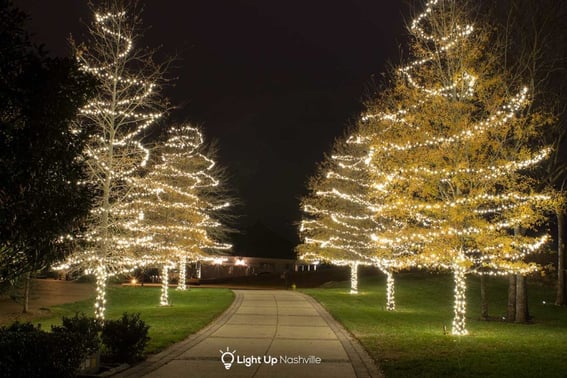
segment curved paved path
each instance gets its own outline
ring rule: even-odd
[[[183,341],[150,358],[143,363],[121,373],[121,377],[291,377],[383,377],[366,352],[350,334],[338,323],[311,297],[298,292],[271,290],[235,290],[236,297],[232,305],[218,319],[202,330]],[[226,369],[221,360],[221,350],[228,351],[236,357],[230,368]],[[231,356],[227,355],[224,362],[230,362]]]

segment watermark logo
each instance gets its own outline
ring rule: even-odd
[[[237,354],[236,350],[231,351],[229,347],[226,347],[226,350],[218,350],[221,354],[220,359],[227,371],[234,365],[243,365],[246,367],[250,367],[254,365],[266,365],[273,366],[278,364],[293,365],[321,364],[322,360],[321,358],[313,355],[306,356],[296,355],[281,355],[277,356],[267,355],[243,355]]]
[[[230,369],[235,360],[235,356],[236,350],[230,351],[229,347],[227,347],[226,350],[227,351],[219,350],[221,354],[221,361],[224,365],[225,369],[228,370]]]

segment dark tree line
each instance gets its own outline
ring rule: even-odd
[[[73,238],[81,229],[82,224],[90,209],[92,193],[89,187],[80,183],[85,177],[84,160],[82,154],[88,134],[84,130],[76,131],[73,127],[79,108],[84,105],[93,92],[96,84],[93,79],[79,71],[75,60],[70,58],[50,58],[42,46],[33,45],[25,28],[26,15],[20,11],[8,0],[0,0],[0,283],[5,285],[20,277],[26,277],[28,283],[30,274],[47,266],[54,261],[63,258],[73,244]]]
[[[557,254],[556,266],[557,272],[557,292],[555,304],[560,305],[567,305],[567,287],[565,259],[565,221],[567,214],[565,199],[567,179],[567,35],[567,2],[560,0],[504,0],[496,2],[488,1],[482,3],[483,13],[499,21],[500,28],[498,32],[507,48],[502,64],[506,65],[510,72],[519,77],[530,79],[525,83],[534,90],[533,106],[545,108],[556,116],[553,126],[543,135],[545,145],[551,145],[553,149],[550,157],[539,171],[535,173],[542,185],[555,190],[558,195],[554,211],[550,216],[555,218]],[[508,312],[509,320],[523,322],[529,320],[526,285],[523,277],[510,277]]]

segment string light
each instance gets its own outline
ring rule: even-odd
[[[183,255],[179,257],[179,277],[177,289],[182,291],[187,289],[186,280],[186,274],[187,256]]]
[[[466,259],[463,254],[459,254],[459,256],[453,267],[453,271],[455,283],[454,294],[455,294],[454,313],[454,317],[452,325],[452,334],[461,336],[468,334],[465,323],[466,319],[466,269],[465,267]]]
[[[106,307],[106,289],[107,275],[103,266],[98,266],[95,271],[96,287],[95,310],[95,319],[99,320],[103,320]]]
[[[359,266],[358,262],[353,262],[350,264],[351,276],[351,285],[350,294],[358,294],[358,266]]]
[[[169,274],[169,267],[166,263],[162,267],[162,271],[161,275],[162,281],[162,286],[160,298],[160,305],[163,306],[168,306],[170,305],[168,292],[169,286],[168,278]]]
[[[394,311],[395,309],[395,289],[393,273],[391,271],[387,271],[386,273],[387,279],[387,302],[386,307],[387,311]]]

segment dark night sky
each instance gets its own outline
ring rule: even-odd
[[[220,162],[229,168],[231,180],[244,204],[241,208],[242,228],[259,221],[295,242],[296,238],[295,224],[299,219],[298,199],[304,194],[307,180],[335,138],[343,134],[348,125],[362,110],[361,105],[373,76],[378,77],[385,69],[386,61],[398,62],[398,42],[403,40],[405,7],[400,0],[358,0],[336,1],[322,0],[284,1],[262,0],[225,0],[151,1],[147,0],[144,13],[144,26],[150,27],[138,45],[154,47],[161,46],[160,54],[178,57],[169,75],[179,77],[174,86],[164,88],[163,92],[177,108],[169,115],[171,120],[191,121],[204,127],[207,138],[219,140]],[[15,0],[16,5],[32,16],[28,28],[54,55],[69,55],[67,39],[71,33],[79,42],[84,34],[81,20],[90,22],[91,17],[85,0]]]

